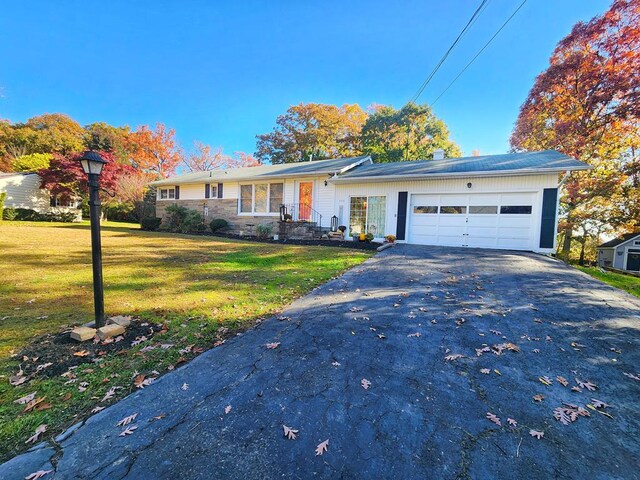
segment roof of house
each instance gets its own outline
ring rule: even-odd
[[[604,243],[598,246],[598,248],[611,248],[615,247],[632,239],[636,237],[640,237],[640,233],[636,232],[637,233],[631,233],[623,234],[622,236]]]
[[[273,165],[263,165],[252,167],[245,167],[229,169],[220,169],[208,171],[188,173],[153,182],[150,184],[156,186],[182,184],[249,180],[267,179],[274,177],[294,177],[324,175],[333,175],[341,173],[357,165],[371,161],[370,156],[358,156],[360,157],[342,158]]]
[[[0,172],[0,178],[6,178],[16,176],[23,176],[37,174],[34,172]]]
[[[333,181],[342,182],[365,179],[378,180],[397,177],[437,177],[478,175],[482,176],[495,175],[512,175],[538,173],[550,173],[571,170],[585,170],[591,168],[588,164],[576,160],[554,150],[514,153],[433,160],[409,161],[363,165],[342,175]]]

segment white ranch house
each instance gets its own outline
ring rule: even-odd
[[[163,218],[167,204],[178,203],[202,212],[206,222],[214,218],[225,218],[235,232],[250,233],[255,225],[262,223],[279,224],[283,210],[294,223],[303,222],[329,229],[332,217],[347,228],[346,234],[371,233],[379,240],[390,234],[396,235],[397,241],[417,244],[521,250],[550,253],[556,249],[558,194],[561,175],[591,167],[554,150],[459,158],[437,158],[430,160],[374,164],[368,156],[278,165],[270,165],[184,174],[151,183],[157,187],[157,215]]]
[[[640,274],[640,233],[636,232],[623,235],[622,237],[604,243],[598,247],[598,265],[602,268],[610,268]]]

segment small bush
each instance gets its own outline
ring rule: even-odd
[[[169,214],[166,224],[166,229],[171,232],[178,233],[200,233],[205,231],[206,229],[202,215],[198,211],[181,206],[177,204],[174,204],[167,207],[165,212]]]
[[[273,229],[273,225],[271,224],[260,224],[256,226],[256,236],[260,239],[266,239],[270,237],[272,233]]]
[[[225,229],[228,227],[228,223],[225,219],[217,218],[211,221],[209,225],[212,232],[214,233],[220,230]]]
[[[0,220],[1,222],[4,217],[4,213],[6,196],[7,196],[6,192],[2,192],[1,194],[0,192]]]
[[[40,220],[40,215],[35,210],[22,208],[15,208],[16,214],[15,220],[26,221],[35,221]]]
[[[161,218],[151,217],[146,217],[141,220],[141,229],[147,231],[155,231],[159,229],[162,220]]]
[[[59,222],[68,223],[74,222],[78,216],[72,212],[60,212],[54,213],[50,212],[45,214],[38,214],[34,220],[39,221]]]
[[[8,220],[15,220],[17,216],[17,212],[15,208],[9,207],[5,207],[4,210],[3,215],[3,219]]]

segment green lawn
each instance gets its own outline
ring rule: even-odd
[[[183,357],[192,358],[193,354],[178,354],[177,349],[190,345],[205,349],[211,348],[222,331],[228,334],[254,324],[256,320],[276,313],[293,300],[371,256],[369,252],[326,247],[288,246],[141,231],[131,224],[107,223],[103,226],[103,253],[106,314],[136,315],[146,321],[166,324],[168,331],[119,355],[111,354],[101,357],[98,370],[95,363],[77,368],[78,380],[89,383],[86,391],[79,391],[77,382],[66,385],[67,377],[35,378],[24,385],[10,386],[7,378],[16,373],[23,359],[15,356],[38,335],[55,332],[91,320],[93,306],[89,226],[85,224],[61,224],[6,221],[0,224],[0,401],[0,459],[5,459],[25,448],[24,442],[40,424],[48,424],[47,435],[54,435],[89,413],[110,386],[119,386],[116,399],[131,392],[133,372],[147,373],[153,370],[164,373]],[[34,391],[45,397],[50,409],[27,413],[13,401]],[[159,341],[175,344],[175,348],[140,352],[141,347]]]
[[[626,291],[635,296],[640,297],[640,277],[631,276],[608,271],[604,273],[597,268],[593,267],[585,267],[575,266],[580,270],[608,284]]]

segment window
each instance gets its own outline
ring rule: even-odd
[[[205,184],[205,199],[213,198],[217,198],[218,196],[217,187],[218,189],[217,185]]]
[[[496,206],[470,206],[469,209],[469,213],[472,214],[497,214],[498,212],[498,207]]]
[[[350,204],[350,221],[351,233],[355,234],[366,233],[370,233],[379,238],[385,236],[386,218],[386,196],[372,196],[368,197],[362,196],[360,197],[351,197]]]
[[[436,206],[414,206],[413,209],[413,213],[416,214],[437,214],[438,212],[438,207]]]
[[[501,206],[500,211],[501,214],[531,214],[532,210],[532,206]]]
[[[171,188],[167,189],[161,189],[160,192],[160,199],[174,199],[176,198],[175,193],[175,188]]]
[[[77,207],[77,202],[71,199],[72,198],[67,198],[55,196],[51,196],[50,199],[50,206],[53,207],[69,207],[69,208],[73,207]]]
[[[250,213],[277,214],[283,201],[283,183],[277,183],[271,184],[263,183],[265,184],[245,185],[240,185],[240,213]]]
[[[440,209],[440,214],[466,214],[467,210],[467,206],[441,206]]]
[[[634,243],[634,245],[638,246],[639,244],[640,246],[640,240],[635,240]]]

